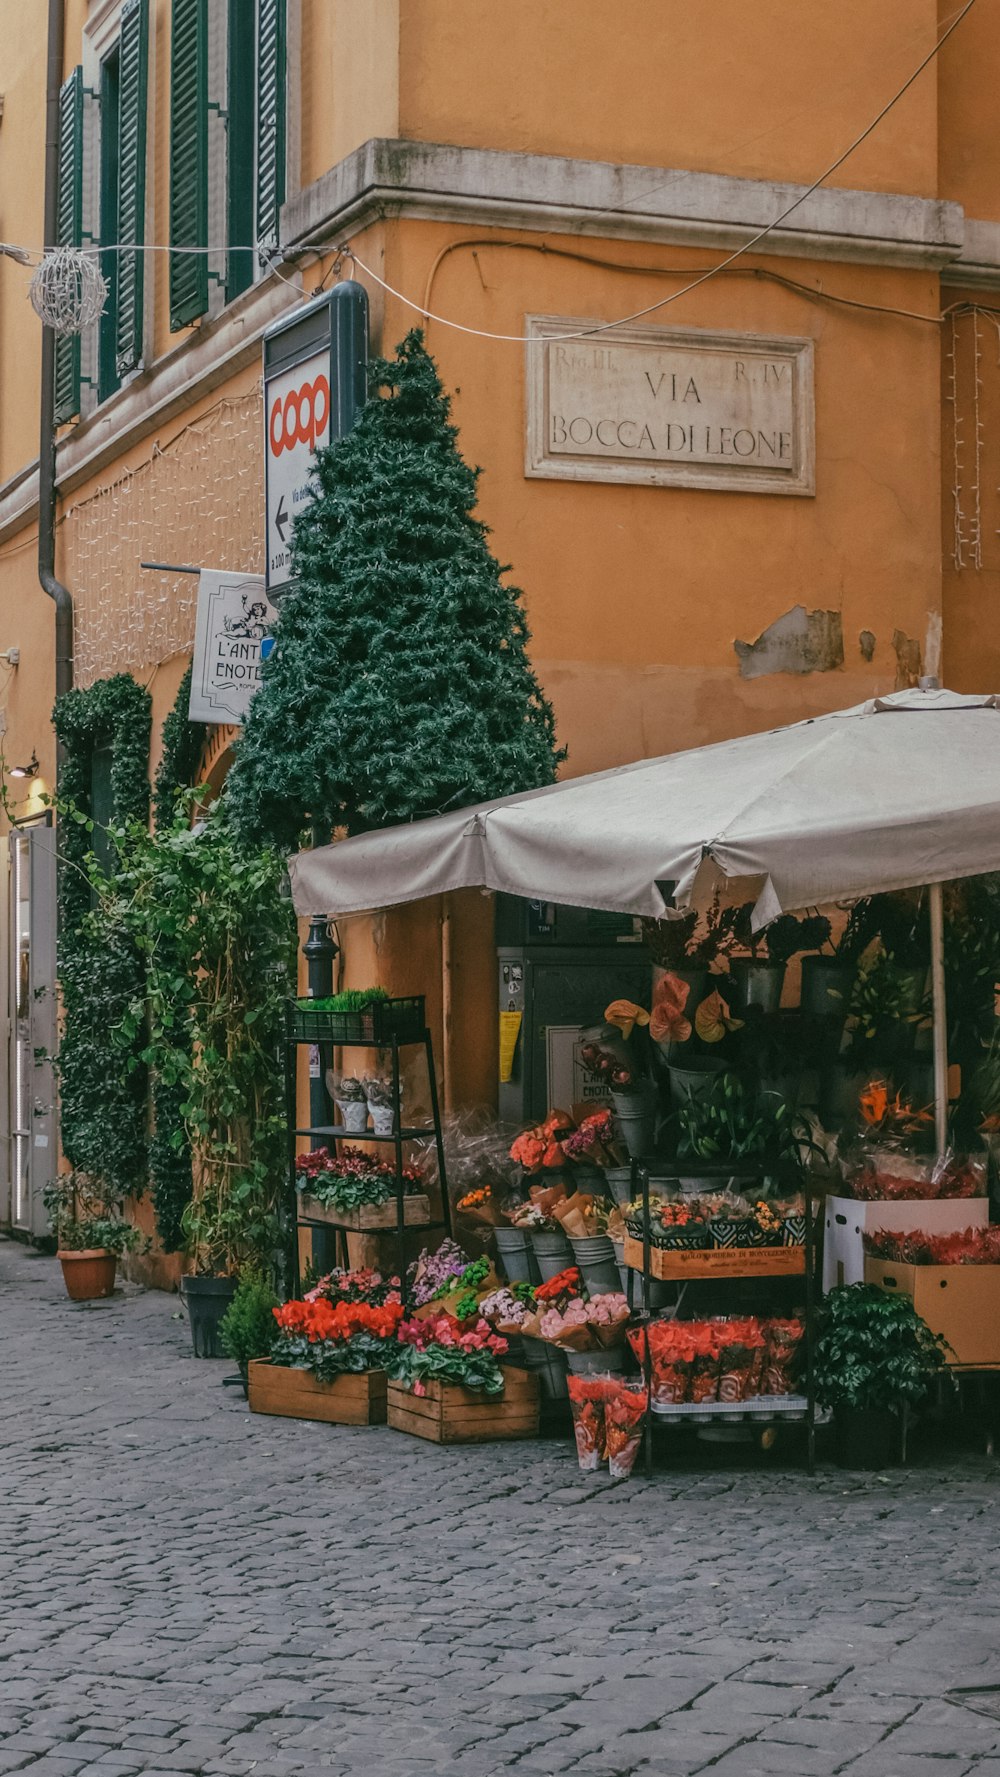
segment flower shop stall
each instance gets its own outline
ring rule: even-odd
[[[390,1392],[444,1391],[420,1412],[400,1398],[395,1423],[420,1435],[528,1435],[533,1410],[572,1416],[581,1464],[631,1468],[644,1421],[726,1437],[800,1421],[811,1436],[817,1409],[856,1431],[874,1414],[927,1400],[942,1373],[996,1362],[983,1332],[1000,1257],[988,1230],[990,1147],[1000,1140],[1000,1055],[993,993],[1000,979],[1000,820],[999,701],[927,688],[742,740],[623,768],[300,854],[291,867],[297,911],[337,916],[469,885],[633,915],[650,959],[649,996],[612,1000],[578,1044],[590,1102],[554,1107],[535,1128],[508,1132],[505,1162],[447,1129],[458,1252],[450,1239],[399,1286],[402,1314],[388,1368]],[[341,1081],[333,1153],[306,1156],[297,1184],[314,1203],[331,1191],[346,1216],[352,1174],[366,1171],[343,1139],[365,1083]],[[448,1388],[475,1394],[488,1359],[497,1369],[478,1414],[444,1408]],[[397,1140],[396,1226],[424,1194],[420,1177],[406,1178]],[[923,1313],[934,1292],[919,1271],[941,1271],[952,1319]],[[962,1066],[962,1096],[948,1103],[948,1037]],[[446,1266],[429,1301],[415,1307],[417,1281]],[[509,1375],[510,1432],[485,1407],[501,1398]],[[843,1371],[841,1325],[865,1356]],[[821,1247],[826,1300],[814,1316]]]

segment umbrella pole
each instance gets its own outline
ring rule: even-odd
[[[930,885],[929,895],[933,1028],[935,1122],[936,1143],[939,1155],[944,1153],[947,1147],[948,1093],[947,1016],[944,959],[943,885],[939,882]]]

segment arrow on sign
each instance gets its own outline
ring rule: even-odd
[[[282,494],[275,515],[274,521],[283,545],[286,540],[286,530],[288,522],[288,515],[285,505],[285,498]]]

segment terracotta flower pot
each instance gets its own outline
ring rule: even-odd
[[[58,1250],[57,1257],[61,1265],[66,1289],[71,1301],[83,1301],[107,1297],[113,1294],[118,1256],[107,1248],[77,1250]]]

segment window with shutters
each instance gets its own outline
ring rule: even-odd
[[[288,12],[297,0],[171,0],[170,213],[170,323],[175,332],[216,310],[248,288],[278,244],[280,209],[286,195]]]
[[[83,341],[83,381],[90,394],[85,411],[107,398],[143,363],[147,277],[145,269],[147,125],[149,78],[149,0],[123,0],[119,10],[104,15],[100,29],[85,35],[81,125],[83,239],[97,242],[109,296],[93,336]]]

